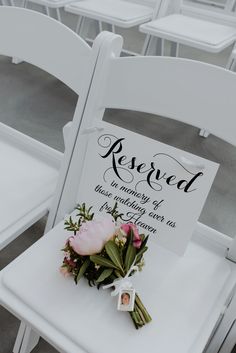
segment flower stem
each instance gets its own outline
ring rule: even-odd
[[[131,313],[130,311],[130,315],[134,324],[135,328],[138,329],[143,326],[147,323],[149,323],[152,319],[151,317],[144,306],[140,298],[136,292],[135,299],[134,309]]]
[[[142,302],[140,298],[136,292],[135,301],[135,302],[141,311],[145,319],[146,323],[149,323],[152,319]]]

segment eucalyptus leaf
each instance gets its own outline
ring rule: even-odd
[[[98,265],[103,266],[108,268],[112,268],[116,269],[117,267],[113,264],[112,260],[111,262],[110,260],[98,255],[91,255],[90,258],[91,261]]]
[[[114,265],[122,270],[123,270],[122,265],[122,259],[120,253],[119,247],[112,241],[111,240],[107,242],[105,246],[105,249],[108,255],[114,264]]]
[[[96,281],[98,283],[102,282],[107,278],[113,273],[113,269],[111,268],[107,269],[103,270],[103,271],[99,277]]]
[[[79,272],[76,278],[76,283],[81,279],[88,267],[90,263],[90,260],[91,259],[87,258],[81,267]]]

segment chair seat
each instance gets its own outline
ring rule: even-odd
[[[215,245],[210,245],[197,234],[190,243],[184,256],[180,257],[160,247],[150,240],[148,252],[145,257],[146,264],[142,273],[133,279],[136,289],[154,320],[139,331],[135,330],[128,314],[116,311],[116,298],[110,296],[110,291],[89,287],[85,280],[81,280],[77,287],[71,278],[64,278],[59,272],[59,267],[63,259],[62,248],[69,235],[64,229],[64,224],[60,223],[2,271],[0,275],[0,302],[16,315],[33,325],[43,337],[51,343],[60,351],[74,353],[86,352],[91,353],[109,353],[132,352],[143,353],[144,348],[149,353],[163,352],[168,353],[175,353],[201,352],[209,337],[220,314],[222,308],[227,300],[235,282],[235,265],[224,258],[224,251]]]
[[[211,52],[218,52],[234,42],[236,38],[236,28],[207,21],[191,17],[185,16],[181,14],[174,14],[147,23],[140,26],[140,31],[149,34],[169,40],[194,47]]]
[[[0,163],[1,167],[0,202],[0,249],[12,240],[9,236],[12,231],[13,240],[15,236],[14,229],[16,226],[18,234],[27,224],[31,225],[34,221],[34,217],[40,216],[44,212],[45,214],[48,209],[50,200],[55,188],[62,154],[43,144],[0,123]],[[32,220],[32,214],[34,215]]]
[[[46,6],[50,8],[60,8],[65,6],[70,3],[76,0],[29,0],[32,2],[39,5]]]
[[[84,1],[75,2],[65,7],[65,10],[74,14],[80,15],[112,24],[125,28],[129,27],[134,26],[152,19],[153,9],[147,6],[141,5],[120,0],[86,0]]]

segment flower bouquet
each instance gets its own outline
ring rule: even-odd
[[[130,277],[142,269],[144,262],[143,255],[147,249],[148,236],[139,233],[137,227],[131,223],[118,223],[118,219],[123,215],[117,212],[117,204],[104,216],[94,220],[94,213],[91,212],[92,207],[87,209],[85,203],[77,207],[78,213],[77,215],[78,219],[74,221],[71,216],[65,223],[65,229],[74,233],[67,240],[64,249],[64,256],[63,263],[60,269],[61,273],[66,276],[70,275],[74,278],[76,285],[83,276],[87,279],[90,286],[96,285],[98,289],[102,286],[105,289],[111,287],[115,287],[111,295],[119,295],[118,300],[118,310],[128,311],[132,319],[136,329],[141,327],[152,320],[150,316],[133,287]]]

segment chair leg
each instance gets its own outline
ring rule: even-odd
[[[62,23],[60,9],[58,8],[56,8],[56,16],[58,21]]]
[[[204,129],[200,129],[199,136],[206,138],[208,137],[210,133],[209,132],[209,131]]]
[[[15,57],[12,57],[12,63],[15,64],[19,64],[23,62],[24,61],[20,59]]]
[[[77,33],[78,34],[80,29],[82,18],[82,16],[78,16],[77,25],[76,23],[75,33]]]
[[[84,23],[84,19],[85,20],[83,16],[79,16],[78,19],[75,31],[77,34],[81,35],[82,29]]]
[[[101,21],[98,21],[98,29],[99,33],[102,32],[103,28],[102,23]]]
[[[50,11],[49,7],[45,6],[45,11],[46,15],[50,17]]]
[[[151,37],[150,35],[146,35],[143,46],[141,53],[141,55],[145,56],[146,55],[147,55],[149,44]]]
[[[35,348],[39,341],[40,337],[31,327],[27,326],[26,327],[26,328],[20,351],[18,352],[21,353],[29,353]]]
[[[171,42],[170,56],[174,57],[178,57],[179,53],[179,44],[175,42]]]
[[[38,343],[40,337],[36,332],[32,330],[32,328],[28,326],[23,322],[21,322],[16,339],[13,350],[13,353],[30,353],[35,347]]]
[[[80,29],[78,34],[85,40],[87,40],[88,35],[89,31],[89,29],[91,26],[91,21],[93,21],[93,20],[86,18],[86,21],[84,16],[83,19],[81,23]]]
[[[164,40],[160,38],[154,37],[150,35],[147,35],[142,49],[141,55],[159,55],[163,56],[164,54]]]
[[[22,321],[21,322],[17,335],[13,350],[13,353],[18,353],[20,350],[24,336],[26,328],[26,324]]]
[[[231,55],[226,65],[226,69],[233,71],[234,69],[235,64],[235,60],[233,56]]]

